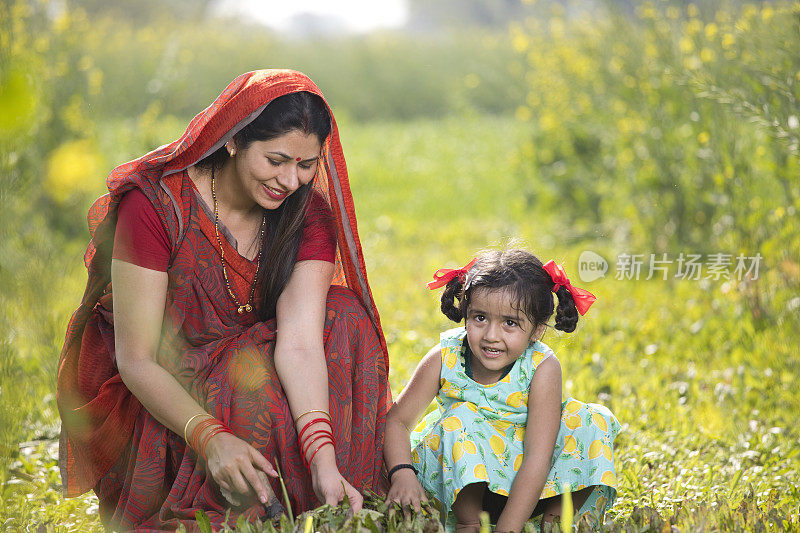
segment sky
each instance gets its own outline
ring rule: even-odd
[[[294,25],[294,21],[306,14],[324,18],[331,17],[337,18],[348,31],[359,32],[366,32],[374,29],[398,27],[404,24],[407,14],[405,0],[245,0],[223,0],[219,5],[219,9],[229,14],[238,12],[279,31],[290,31]]]

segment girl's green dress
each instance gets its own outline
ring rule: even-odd
[[[526,429],[529,388],[536,368],[546,358],[554,355],[551,349],[540,341],[533,342],[504,377],[494,384],[484,386],[472,380],[465,371],[466,329],[461,327],[442,333],[440,342],[442,362],[439,393],[437,397],[439,408],[424,418],[411,433],[412,461],[418,472],[418,478],[442,512],[442,518],[449,529],[456,524],[451,508],[460,490],[471,483],[486,482],[489,490],[507,497],[523,457],[523,443]],[[562,403],[562,416],[549,473],[540,499],[561,495],[568,483],[573,492],[589,486],[596,486],[576,516],[595,509],[602,514],[612,503],[616,494],[616,478],[613,460],[613,443],[621,425],[605,406],[584,403],[570,398]]]

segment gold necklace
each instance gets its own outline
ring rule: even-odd
[[[259,249],[256,260],[256,277],[252,282],[247,302],[242,305],[232,290],[227,274],[224,256],[224,251],[221,240],[218,227],[218,205],[215,190],[215,182],[214,169],[212,165],[211,178],[211,188],[215,218],[214,222],[215,234],[220,250],[223,274],[227,291],[237,307],[237,313],[241,315],[251,312],[253,308],[250,302],[253,298],[258,274],[260,267],[261,245],[263,241],[265,226],[266,216],[262,214],[262,219],[259,232]]]

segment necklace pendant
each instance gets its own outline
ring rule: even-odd
[[[238,314],[240,315],[244,314],[245,310],[245,307],[243,306],[239,306],[237,310]]]
[[[248,303],[246,303],[244,307],[245,312],[248,313],[252,311],[252,306]]]

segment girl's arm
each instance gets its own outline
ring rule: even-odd
[[[527,429],[523,445],[524,449],[523,461],[512,485],[507,503],[497,523],[496,532],[522,531],[524,524],[530,517],[541,495],[550,467],[561,416],[561,404],[562,380],[560,364],[552,354],[537,367],[531,383],[528,404]]]
[[[298,432],[311,420],[319,417],[319,412],[304,414],[310,411],[322,410],[329,413],[328,369],[324,349],[323,335],[327,296],[334,273],[334,264],[319,260],[306,260],[297,263],[276,305],[277,335],[274,358],[276,370],[285,392]],[[325,445],[314,456],[310,466],[313,486],[317,496],[322,503],[336,505],[347,495],[354,511],[360,510],[363,503],[363,497],[339,472],[333,446]],[[306,431],[306,436],[317,429],[328,429],[327,424],[317,422]],[[318,444],[311,444],[306,456],[313,454]]]
[[[384,449],[384,460],[388,470],[399,464],[411,464],[410,433],[421,417],[425,410],[438,392],[441,369],[441,349],[437,346],[430,350],[416,368],[409,382],[400,394],[387,415]],[[393,474],[387,500],[399,502],[401,506],[409,505],[419,510],[421,501],[426,499],[425,492],[411,469],[399,469]]]
[[[111,268],[115,333],[115,351],[117,367],[124,383],[150,414],[165,426],[177,434],[183,436],[186,423],[193,416],[206,411],[186,391],[179,382],[155,360],[160,339],[167,292],[168,277],[166,272],[152,270],[112,258]],[[246,494],[253,488],[263,504],[275,497],[270,488],[262,482],[256,472],[256,468],[272,476],[278,475],[268,461],[249,444],[229,434],[220,434],[211,438],[206,449],[208,468],[213,478],[224,490]],[[189,435],[200,420],[194,419],[186,430]]]

